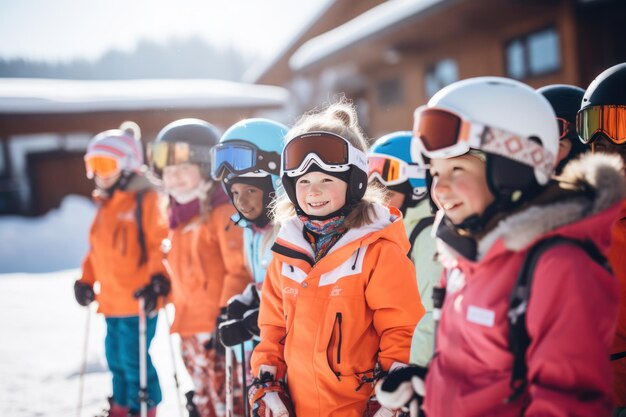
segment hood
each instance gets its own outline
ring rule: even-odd
[[[403,252],[407,253],[410,247],[405,231],[400,211],[395,208],[391,208],[375,203],[373,207],[373,222],[366,225],[348,230],[337,242],[328,253],[318,264],[325,263],[327,258],[335,258],[344,260],[352,255],[354,251],[379,239],[384,239],[393,242],[402,248]],[[296,216],[285,222],[279,232],[272,250],[280,257],[291,260],[298,259],[307,262],[309,267],[313,265],[314,254],[311,246],[302,233],[304,226],[301,220]]]
[[[540,195],[527,206],[501,220],[496,227],[478,241],[478,260],[483,259],[497,242],[502,241],[502,250],[520,251],[528,247],[541,238],[556,234],[581,240],[591,240],[603,252],[607,250],[610,242],[610,227],[618,215],[620,204],[626,193],[626,189],[622,161],[618,156],[602,154],[588,154],[569,163],[564,169],[561,176]]]

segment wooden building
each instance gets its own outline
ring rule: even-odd
[[[319,106],[337,94],[344,93],[357,104],[361,121],[368,134],[374,138],[391,131],[410,129],[413,110],[444,86],[457,80],[476,76],[491,75],[515,78],[537,87],[555,83],[573,84],[586,88],[596,75],[608,67],[626,60],[626,44],[623,29],[626,16],[626,1],[620,0],[412,0],[366,1],[334,0],[301,35],[266,68],[249,81],[284,86],[292,91],[290,116]]]
[[[161,128],[177,119],[191,117],[208,121],[223,129],[244,118],[256,116],[263,112],[283,107],[289,98],[289,92],[279,87],[246,84],[215,80],[152,80],[84,81],[27,79],[0,79],[0,214],[17,214],[40,215],[57,206],[67,194],[90,195],[93,185],[85,176],[83,157],[88,141],[99,132],[118,127],[125,120],[135,121],[142,129],[143,143],[154,139]]]

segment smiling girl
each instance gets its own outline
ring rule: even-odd
[[[259,416],[292,415],[291,402],[299,416],[364,416],[372,391],[372,384],[383,371],[408,362],[413,329],[424,312],[417,291],[414,267],[406,255],[409,245],[399,211],[382,205],[381,191],[367,187],[367,144],[358,125],[355,107],[341,101],[320,112],[303,116],[289,132],[282,158],[282,181],[286,193],[277,201],[276,216],[282,226],[273,249],[274,257],[269,267],[262,292],[259,322],[261,341],[252,355],[252,373],[258,377],[249,392],[251,408]],[[287,377],[288,390],[283,382]]]

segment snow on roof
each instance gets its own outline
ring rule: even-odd
[[[277,54],[261,63],[258,66],[254,65],[247,70],[242,77],[245,82],[255,83],[259,80],[278,63],[278,62],[293,46],[331,7],[335,2],[337,0],[325,0],[328,2],[322,7],[312,16],[307,24],[302,26],[302,28]]]
[[[310,40],[302,45],[292,56],[289,61],[290,67],[295,71],[299,71],[328,57],[342,50],[382,31],[393,25],[397,25],[419,13],[446,0],[391,0],[373,8],[340,26]]]
[[[0,80],[0,113],[64,113],[98,111],[191,108],[240,108],[279,106],[286,104],[289,99],[289,92],[281,87],[247,84],[221,80],[205,79],[156,79],[101,81],[45,79],[5,78]]]

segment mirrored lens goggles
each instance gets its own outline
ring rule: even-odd
[[[327,132],[311,132],[296,137],[290,140],[285,147],[283,152],[282,167],[283,171],[289,176],[296,176],[304,174],[313,162],[317,163],[324,169],[333,172],[340,172],[348,170],[350,165],[354,165],[365,172],[367,172],[367,158],[365,154],[351,145],[347,140],[340,136]]]
[[[260,150],[255,146],[249,142],[232,140],[215,146],[212,151],[212,177],[216,180],[221,180],[228,175],[240,175],[254,171],[261,170],[271,174],[278,175],[280,167],[280,155],[275,152],[267,152]]]
[[[90,180],[96,175],[102,178],[108,178],[117,175],[120,171],[119,163],[116,158],[100,155],[96,155],[92,156],[86,156],[84,159],[86,168],[87,176]]]
[[[369,180],[378,179],[384,186],[391,186],[403,183],[411,178],[425,178],[425,169],[415,164],[409,164],[402,160],[388,155],[374,154],[368,155],[368,166],[369,170],[368,174]]]
[[[429,158],[444,159],[460,156],[466,153],[471,149],[475,149],[502,156],[533,167],[541,171],[545,178],[550,178],[557,157],[535,141],[511,132],[479,123],[472,122],[468,119],[447,110],[434,108],[427,108],[423,106],[415,111],[414,137],[422,153]]]
[[[592,142],[599,133],[603,133],[609,139],[616,144],[620,145],[626,142],[626,106],[617,105],[613,106],[593,106],[580,110],[577,115],[576,124],[577,133],[584,144]]]
[[[184,142],[153,142],[148,145],[147,152],[147,157],[151,170],[158,174],[167,166],[176,165],[186,163],[210,163],[210,155],[211,147],[194,145]]]

